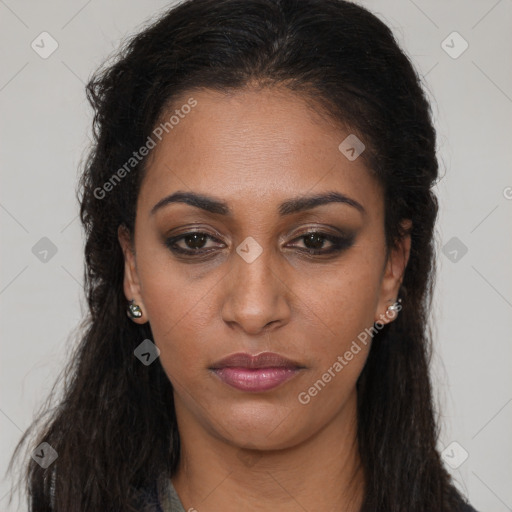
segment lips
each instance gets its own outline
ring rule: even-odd
[[[263,392],[274,388],[286,382],[299,373],[304,367],[297,362],[271,352],[265,352],[255,356],[245,353],[239,353],[231,355],[219,361],[210,367],[214,374],[223,382],[236,389],[247,392]]]
[[[268,352],[264,352],[254,356],[247,353],[239,353],[233,354],[213,364],[209,369],[216,369],[232,367],[252,369],[267,368],[286,368],[295,369],[304,367],[297,362],[284,357],[276,353]]]

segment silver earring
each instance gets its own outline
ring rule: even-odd
[[[142,315],[142,311],[139,305],[135,304],[134,299],[130,300],[127,309],[127,313],[129,317],[133,319],[136,318],[140,318]]]
[[[387,311],[393,313],[396,311],[397,312],[399,312],[402,308],[401,304],[402,300],[400,297],[395,303],[389,306],[388,305]]]

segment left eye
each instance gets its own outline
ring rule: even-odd
[[[313,231],[301,235],[294,240],[303,240],[306,247],[306,249],[301,249],[301,251],[311,254],[326,254],[340,251],[345,248],[349,247],[352,243],[352,237],[345,238],[317,231]],[[329,241],[332,247],[325,249],[323,248],[325,241]]]

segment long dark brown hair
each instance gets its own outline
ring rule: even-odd
[[[46,470],[27,455],[23,477],[31,512],[136,511],[141,491],[152,486],[159,475],[173,476],[180,458],[180,439],[174,411],[173,389],[159,361],[145,367],[134,355],[134,349],[146,338],[152,339],[150,324],[136,325],[126,316],[126,299],[123,292],[123,255],[117,239],[118,226],[124,225],[133,233],[137,197],[147,158],[143,159],[105,194],[98,192],[147,139],[175,100],[195,90],[237,91],[250,83],[266,87],[282,84],[315,104],[332,119],[349,127],[367,144],[363,156],[385,192],[385,237],[388,249],[401,238],[400,220],[412,219],[410,257],[400,292],[403,307],[397,319],[379,330],[374,338],[368,359],[358,381],[358,442],[367,485],[362,510],[369,512],[459,512],[464,500],[452,483],[436,448],[438,428],[429,373],[431,333],[428,325],[435,271],[435,223],[439,206],[432,190],[437,178],[436,139],[431,110],[417,73],[386,25],[366,9],[351,2],[339,0],[189,0],[170,9],[126,43],[114,59],[100,68],[87,85],[87,95],[95,113],[93,126],[94,140],[79,185],[80,216],[85,230],[85,282],[89,311],[78,333],[76,349],[56,383],[63,381],[62,397],[52,406],[55,385],[42,411],[18,443],[13,460],[31,431],[36,433],[28,451],[46,441],[59,455]]]

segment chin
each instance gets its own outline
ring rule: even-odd
[[[292,415],[288,415],[288,410],[280,406],[277,411],[275,406],[269,407],[264,410],[257,408],[249,411],[247,407],[239,411],[233,411],[228,415],[224,415],[215,422],[223,427],[220,429],[216,428],[218,434],[231,444],[244,448],[244,447],[262,450],[273,450],[289,448],[308,438],[307,426],[299,423],[293,419]]]

